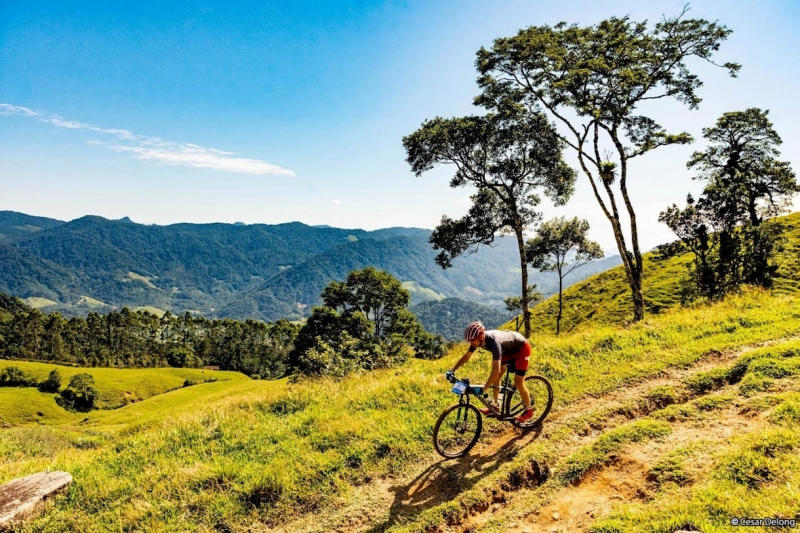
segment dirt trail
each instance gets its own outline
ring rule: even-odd
[[[486,423],[479,443],[464,459],[444,460],[434,453],[420,464],[421,471],[413,476],[377,480],[355,489],[341,506],[326,513],[324,520],[318,515],[308,516],[272,530],[287,533],[328,531],[376,533],[407,522],[423,511],[450,501],[495,471],[526,445],[539,438],[548,438],[553,432],[599,407],[609,408],[620,407],[632,398],[640,397],[655,387],[680,384],[687,376],[728,364],[752,349],[787,339],[782,339],[723,353],[712,351],[688,368],[668,370],[656,377],[600,395],[582,398],[551,413],[541,430],[524,433],[507,424],[494,421]],[[562,490],[544,507],[526,516],[515,516],[509,504],[514,494],[502,495],[498,501],[476,512],[464,523],[444,528],[445,532],[476,532],[488,522],[508,518],[504,530],[522,533],[533,531],[584,531],[599,518],[606,515],[619,503],[645,497],[647,486],[644,474],[664,454],[680,444],[681,439],[703,439],[723,441],[735,432],[745,429],[741,424],[760,423],[741,416],[730,410],[710,427],[698,428],[689,424],[673,425],[673,433],[662,442],[631,446],[624,457],[593,473],[580,484]],[[576,450],[592,442],[598,434],[595,430],[581,433],[577,432],[560,447],[558,462]],[[614,423],[626,421],[624,416],[618,415]]]
[[[702,441],[707,453],[720,447],[736,435],[763,428],[768,425],[763,417],[744,417],[736,405],[714,412],[712,417],[700,421],[672,423],[672,433],[663,439],[637,444],[629,444],[613,457],[611,464],[591,472],[581,483],[561,490],[547,505],[516,521],[510,517],[511,525],[505,530],[511,532],[544,531],[552,533],[581,532],[587,531],[597,520],[606,516],[618,505],[629,502],[648,499],[653,486],[647,475],[652,466],[669,453],[679,448]],[[479,520],[473,518],[467,526],[479,526]],[[694,466],[700,471],[709,464],[703,465],[701,453],[701,463]],[[480,522],[485,523],[485,516]]]

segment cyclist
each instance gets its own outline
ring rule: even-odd
[[[477,348],[484,348],[492,353],[491,371],[490,376],[482,390],[476,391],[485,394],[487,390],[491,388],[493,397],[491,407],[480,410],[485,416],[499,413],[498,396],[498,390],[501,377],[501,364],[507,364],[512,365],[515,373],[515,385],[523,401],[525,408],[524,412],[515,420],[520,423],[525,422],[533,416],[529,393],[525,385],[524,378],[528,367],[531,350],[530,345],[525,337],[517,332],[498,330],[486,330],[481,322],[473,322],[466,327],[464,334],[464,339],[470,342],[470,348],[447,374],[454,374],[457,369],[468,362]]]

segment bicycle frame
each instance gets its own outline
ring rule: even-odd
[[[506,412],[509,406],[505,401],[506,395],[512,395],[515,391],[514,381],[511,378],[511,367],[508,365],[502,365],[506,367],[506,373],[501,383],[498,387],[498,402],[500,406],[500,411],[499,415],[500,420],[509,421],[516,415]],[[487,400],[482,396],[475,395],[470,392],[470,381],[467,379],[457,380],[463,382],[467,387],[465,392],[460,395],[458,404],[465,405],[470,405],[470,396],[476,396],[480,402],[487,407],[490,407],[490,400]]]

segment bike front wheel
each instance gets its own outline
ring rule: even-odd
[[[504,413],[511,418],[511,423],[517,427],[525,429],[535,427],[542,423],[550,411],[553,401],[553,390],[551,385],[547,379],[539,375],[530,375],[525,378],[524,382],[530,396],[531,406],[533,410],[533,416],[528,420],[521,423],[516,421],[516,417],[524,413],[525,407],[519,392],[516,388],[512,388],[513,392],[504,399],[505,404],[504,409]]]
[[[433,441],[436,451],[445,458],[456,458],[465,455],[477,442],[482,430],[482,415],[474,405],[458,403],[449,407],[438,417],[433,430]]]

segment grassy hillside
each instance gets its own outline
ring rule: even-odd
[[[572,285],[564,291],[564,308],[561,329],[568,332],[585,325],[589,327],[599,324],[622,324],[632,319],[632,296],[621,265]],[[687,267],[694,258],[690,253],[660,261],[651,252],[644,254],[644,289],[646,314],[658,313],[680,305],[680,281],[687,273]],[[776,294],[792,294],[800,292],[800,212],[780,218],[786,227],[787,247],[780,259],[780,266],[774,288]],[[558,299],[556,295],[531,309],[532,319],[532,329],[554,333],[558,308]],[[513,329],[514,320],[505,323],[503,329]]]
[[[519,434],[491,420],[478,448],[464,460],[442,461],[433,453],[429,438],[436,415],[455,399],[442,375],[465,350],[462,344],[441,361],[415,361],[402,368],[349,377],[341,381],[228,381],[181,389],[111,411],[92,412],[86,426],[74,423],[11,427],[0,433],[0,482],[46,468],[69,470],[76,480],[66,496],[58,497],[20,531],[278,531],[437,531],[514,531],[551,529],[559,524],[536,525],[545,512],[548,520],[575,485],[613,467],[615,458],[643,450],[658,459],[643,465],[663,487],[651,486],[641,512],[621,498],[593,511],[590,524],[567,531],[675,531],[668,509],[690,517],[706,531],[723,531],[728,517],[747,511],[783,516],[797,511],[790,491],[800,483],[800,466],[792,457],[800,439],[795,418],[800,362],[800,302],[796,296],[750,291],[713,306],[702,305],[656,316],[626,328],[601,327],[560,337],[542,335],[533,342],[532,371],[545,374],[553,383],[557,400],[542,433]],[[731,419],[737,438],[700,433],[720,413]],[[488,357],[477,355],[459,374],[480,379],[486,374]],[[739,412],[748,406],[759,420],[750,424]],[[573,500],[572,506],[590,520],[584,500]],[[668,484],[682,472],[693,482]],[[714,509],[707,506],[709,495],[718,495]],[[660,526],[649,530],[644,516]]]

